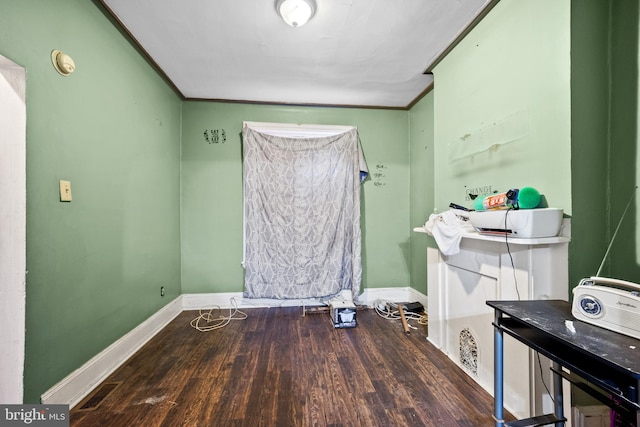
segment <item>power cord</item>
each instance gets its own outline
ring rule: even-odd
[[[510,247],[508,238],[508,234],[507,229],[508,231],[507,221],[508,213],[514,208],[509,208],[505,213],[504,229],[505,231],[505,241],[507,252],[509,256],[511,264],[514,281],[515,290],[519,301],[521,300],[520,292],[519,291],[516,273],[516,270],[512,254],[510,250]]]
[[[398,304],[390,301],[378,299],[374,301],[374,309],[379,316],[389,320],[400,320],[401,318],[398,308]],[[407,320],[416,320],[419,325],[428,325],[428,317],[426,313],[421,314],[413,312],[407,312],[405,309],[404,315]],[[411,325],[407,325],[413,329],[419,329]]]
[[[218,313],[222,311],[221,307],[217,305],[208,310],[199,310],[199,316],[192,320],[190,324],[195,329],[202,332],[207,332],[219,329],[225,327],[233,320],[244,320],[247,318],[247,314],[238,309],[236,300],[232,297],[230,301],[232,305],[229,309],[229,316],[224,316],[221,314],[216,317],[213,313],[216,309]]]
[[[555,407],[555,400],[548,387],[546,383],[544,378],[543,371],[541,363],[540,355],[537,351],[536,353],[540,374],[541,380],[543,385],[546,390],[547,393],[551,399]]]

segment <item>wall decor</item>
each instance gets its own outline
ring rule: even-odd
[[[372,175],[374,182],[374,186],[378,187],[382,186],[386,186],[386,184],[385,180],[386,176],[384,172],[386,168],[388,167],[383,164],[376,164],[373,172]]]
[[[210,144],[226,143],[226,133],[224,129],[206,129],[203,133],[205,141]]]

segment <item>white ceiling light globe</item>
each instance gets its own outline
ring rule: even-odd
[[[298,27],[304,25],[313,15],[315,11],[315,8],[312,0],[278,0],[277,9],[283,20],[289,25],[293,27]]]

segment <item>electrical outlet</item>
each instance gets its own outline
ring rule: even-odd
[[[165,295],[165,291],[164,286],[161,286],[160,291],[161,298],[162,297],[166,296]]]

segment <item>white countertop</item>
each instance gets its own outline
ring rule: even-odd
[[[498,235],[483,234],[473,231],[465,231],[462,235],[463,238],[502,243],[508,242],[509,244],[522,245],[534,245],[555,244],[566,243],[570,242],[570,237],[562,236],[534,238],[522,238],[510,236]],[[424,227],[415,227],[412,231],[430,235]]]

